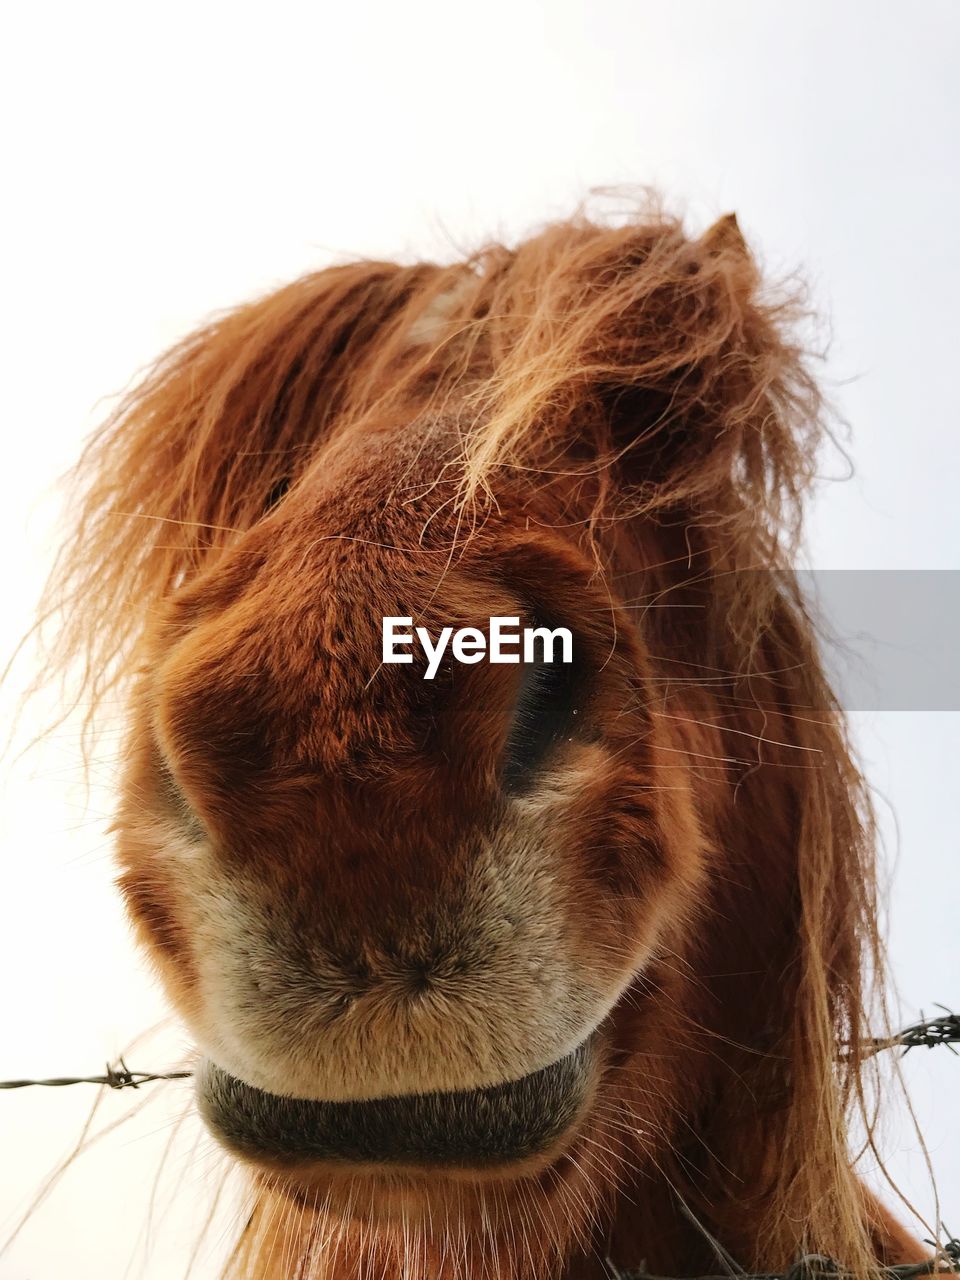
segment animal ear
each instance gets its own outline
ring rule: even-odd
[[[735,212],[731,212],[723,216],[710,226],[701,238],[701,243],[706,251],[718,254],[726,252],[738,253],[746,257],[750,256],[748,248],[739,226]]]
[[[790,301],[768,296],[755,260],[733,214],[727,214],[692,242],[666,239],[636,263],[611,293],[611,312],[599,356],[614,356],[596,384],[600,435],[609,456],[620,460],[624,479],[642,487],[653,505],[694,504],[710,508],[727,508],[738,486],[759,493],[786,480],[789,487],[806,469],[805,441],[809,425],[818,418],[819,400],[791,331],[795,314]]]
[[[689,238],[677,222],[661,216],[616,229],[581,222],[552,228],[519,248],[511,271],[523,295],[510,300],[518,321],[493,382],[494,408],[472,456],[473,479],[512,457],[528,467],[563,449],[595,466],[597,458],[616,467],[617,486],[639,492],[648,510],[683,502],[711,507],[728,505],[737,484],[760,494],[779,486],[798,487],[808,469],[807,442],[814,437],[820,403],[792,329],[798,313],[789,298],[771,296],[732,213],[697,238]]]

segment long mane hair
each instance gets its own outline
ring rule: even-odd
[[[767,288],[732,216],[695,238],[663,211],[649,208],[619,224],[577,214],[509,248],[496,243],[454,264],[355,261],[321,270],[212,320],[164,355],[89,442],[80,463],[75,529],[58,562],[43,611],[58,626],[52,666],[78,673],[76,695],[92,725],[107,696],[124,692],[146,660],[145,638],[164,602],[212,568],[298,484],[330,442],[352,441],[359,451],[381,422],[444,420],[456,445],[432,461],[435,500],[422,524],[445,520],[451,559],[482,535],[504,486],[524,489],[529,507],[573,512],[566,534],[588,555],[620,615],[642,628],[652,670],[650,710],[672,752],[689,768],[698,817],[716,859],[708,897],[670,974],[635,994],[638,1009],[659,1001],[665,1036],[682,1045],[687,1088],[668,1104],[662,1145],[646,1202],[630,1178],[630,1136],[618,1135],[619,1172],[597,1201],[595,1216],[616,1224],[621,1254],[642,1246],[649,1262],[689,1273],[714,1264],[710,1237],[746,1267],[781,1269],[804,1248],[831,1255],[860,1276],[898,1257],[893,1221],[863,1189],[851,1166],[851,1123],[873,1125],[868,1078],[870,1016],[883,1017],[883,999],[870,983],[882,974],[872,808],[819,654],[815,630],[792,571],[801,532],[800,511],[829,422],[800,334],[805,313],[795,297]],[[287,1212],[293,1245],[276,1253],[305,1259],[311,1248],[301,1209],[265,1187],[232,1265],[239,1276],[280,1275],[261,1224]],[[406,497],[399,491],[383,494],[385,528]],[[624,1090],[658,1087],[639,1067]],[[628,1184],[638,1205],[627,1212],[619,1195]],[[548,1275],[564,1254],[560,1246],[542,1265]],[[712,919],[731,925],[719,944]]]

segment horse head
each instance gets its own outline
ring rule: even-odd
[[[212,1132],[248,1169],[258,1197],[234,1262],[250,1276],[599,1277],[605,1254],[680,1275],[713,1268],[717,1243],[746,1266],[785,1267],[810,1243],[860,1269],[910,1253],[910,1241],[856,1181],[847,1149],[846,1112],[860,1082],[864,961],[877,953],[868,806],[789,563],[824,415],[785,300],[766,290],[733,218],[692,239],[672,219],[652,214],[620,227],[576,219],[452,265],[356,262],[323,270],[216,319],[161,360],[90,444],[79,530],[57,578],[68,611],[64,651],[84,654],[91,701],[122,682],[130,705],[117,834],[121,887],[138,934],[198,1045],[197,1102]],[[384,662],[383,619],[489,639],[492,618],[571,634],[569,662],[518,651],[516,661],[460,660],[447,650],[428,679],[424,654]]]

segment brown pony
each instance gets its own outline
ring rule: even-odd
[[[217,319],[168,353],[88,446],[78,530],[58,567],[48,605],[63,621],[61,659],[84,664],[82,696],[95,708],[121,685],[129,699],[129,729],[116,830],[122,889],[138,934],[198,1044],[197,1103],[214,1135],[248,1169],[254,1198],[229,1274],[247,1277],[574,1280],[608,1275],[606,1260],[679,1277],[738,1266],[782,1270],[807,1250],[830,1254],[859,1275],[922,1252],[854,1175],[848,1137],[850,1114],[866,1109],[866,970],[880,971],[870,810],[789,564],[825,418],[787,299],[768,295],[732,216],[696,240],[656,210],[618,226],[579,217],[449,266],[362,261],[324,269]],[[494,615],[571,630],[573,662],[443,663],[432,681],[417,650],[407,666],[382,662],[383,617],[409,616],[417,626],[487,628]]]

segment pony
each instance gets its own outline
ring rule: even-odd
[[[128,710],[115,831],[118,882],[137,936],[198,1047],[195,1102],[214,1137],[247,1173],[252,1203],[226,1273],[251,1279],[594,1280],[623,1266],[679,1277],[740,1267],[778,1272],[813,1250],[860,1276],[920,1257],[921,1247],[855,1173],[850,1124],[871,1114],[869,1025],[881,972],[872,808],[820,658],[815,622],[792,573],[818,450],[833,429],[803,340],[803,300],[767,284],[732,214],[697,236],[657,206],[616,221],[578,214],[447,264],[359,260],[332,265],[216,317],[164,355],[91,438],[80,461],[75,529],[54,570],[45,615],[58,617],[58,662],[75,669],[90,718],[115,694]],[[570,630],[572,661],[461,662],[446,654],[428,681],[422,652],[389,666],[380,653],[384,619],[489,633],[491,617]]]

